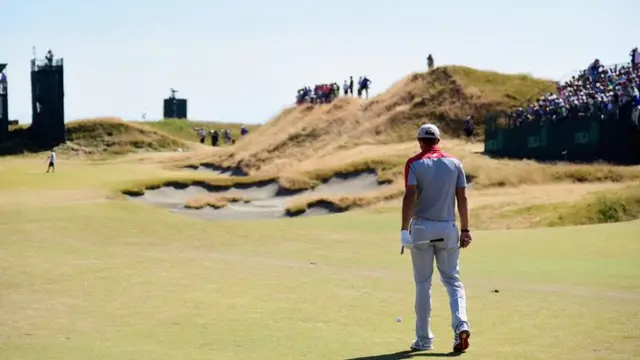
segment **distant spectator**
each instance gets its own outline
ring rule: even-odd
[[[633,48],[630,54],[630,61],[632,65],[633,70],[636,71],[640,70],[640,52],[639,52],[637,47],[636,47],[634,48]]]
[[[193,128],[193,129],[197,134],[199,138],[201,144],[204,144],[206,140],[207,132],[207,130],[203,128]]]
[[[218,130],[213,129],[215,130],[210,131],[211,141],[211,145],[215,147],[218,147],[220,138],[219,140],[220,135],[218,131]]]
[[[369,95],[368,93],[369,87],[371,83],[371,80],[370,80],[365,76],[360,78],[358,82],[358,95],[359,99],[361,97],[363,92],[365,93],[367,100]]]
[[[55,172],[56,154],[53,149],[51,149],[47,159],[48,161],[48,167],[46,173],[48,173],[51,171],[52,173],[56,173]]]
[[[330,84],[321,84],[315,85],[313,89],[309,87],[304,87],[298,90],[296,98],[296,104],[308,103],[319,104],[324,104],[329,103],[339,96],[340,90],[340,86],[336,83],[332,83]]]
[[[244,136],[248,134],[248,129],[244,126],[242,126],[241,129],[240,134],[241,132],[241,136]]]
[[[340,96],[341,88],[337,82],[331,83],[317,84],[312,88],[309,86],[304,86],[297,91],[296,100],[296,104],[299,105],[306,103],[317,104],[328,104]],[[362,97],[363,91],[368,99],[368,92],[371,80],[366,77],[360,77],[358,81],[358,89],[357,91],[358,97]],[[343,83],[342,89],[344,96],[351,95],[353,96],[353,87],[354,85],[353,76],[350,76],[348,82],[346,79]]]
[[[223,135],[225,143],[227,144],[231,144],[233,139],[231,133],[229,129],[224,129],[223,131]]]
[[[474,130],[473,117],[469,116],[464,122],[463,128],[464,134],[467,140],[467,142],[472,142],[473,140]]]
[[[433,70],[434,66],[434,60],[431,54],[429,54],[427,58],[427,66],[429,71]]]
[[[45,57],[46,62],[48,66],[52,66],[53,64],[54,55],[53,54],[51,50],[49,49],[46,54]]]
[[[599,59],[595,59],[595,61],[589,65],[588,69],[587,69],[589,76],[592,79],[590,80],[595,82],[597,76],[600,71],[600,65],[601,67],[600,61]]]
[[[1,73],[0,71],[0,94],[4,94],[6,93],[7,83],[7,79],[6,75],[3,70]]]
[[[556,120],[570,114],[586,114],[596,112],[612,114],[614,119],[621,104],[634,100],[634,96],[640,88],[640,67],[635,68],[629,65],[603,67],[597,58],[586,70],[564,82],[557,85],[558,95],[549,93],[540,97],[537,101],[523,108],[517,108],[509,116],[508,123],[512,126],[518,126],[524,122],[533,121],[540,122]]]

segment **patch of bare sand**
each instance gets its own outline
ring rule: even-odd
[[[378,184],[377,174],[373,171],[335,176],[313,189],[296,192],[292,193],[283,189],[275,182],[260,186],[244,187],[234,187],[217,191],[211,191],[204,187],[192,186],[182,189],[168,187],[146,190],[142,196],[128,196],[133,200],[150,204],[168,209],[173,212],[210,220],[239,220],[277,218],[286,216],[286,204],[297,197],[308,196],[358,195],[386,186]],[[236,194],[248,199],[250,201],[244,202],[230,203],[219,209],[207,208],[197,209],[189,209],[184,206],[191,198],[204,195],[209,193],[224,194]],[[327,208],[311,208],[304,216],[317,215],[325,215],[333,212]]]

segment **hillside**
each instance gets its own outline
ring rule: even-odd
[[[70,150],[77,153],[88,154],[123,154],[132,152],[153,151],[174,151],[192,146],[182,140],[144,125],[128,122],[115,118],[97,118],[95,119],[81,120],[68,123],[66,129],[67,143],[60,146],[63,151]]]
[[[540,94],[553,90],[553,81],[536,79],[527,75],[509,75],[493,72],[481,71],[459,66],[450,66],[436,69],[427,73],[413,73],[393,85],[385,92],[369,100],[362,100],[351,98],[339,98],[331,104],[322,106],[306,105],[287,109],[228,151],[216,156],[213,161],[228,166],[240,166],[246,171],[281,171],[308,159],[326,157],[340,150],[353,149],[360,145],[394,144],[412,140],[417,127],[426,122],[436,123],[447,136],[454,137],[461,133],[463,121],[468,115],[474,115],[480,134],[482,130],[482,121],[487,113],[509,110]]]

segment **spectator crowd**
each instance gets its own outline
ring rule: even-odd
[[[318,84],[313,87],[306,86],[298,90],[296,98],[296,104],[299,105],[307,103],[316,104],[326,104],[331,102],[335,99],[340,96],[341,91],[339,84],[334,82],[329,84]],[[363,95],[368,99],[371,80],[365,76],[361,76],[358,80],[357,85],[357,95],[360,99]],[[345,80],[342,87],[343,96],[353,96],[354,80],[352,75],[349,80]]]
[[[620,65],[603,66],[598,59],[591,63],[587,68],[563,83],[557,83],[557,94],[549,93],[540,97],[533,103],[525,107],[519,107],[508,115],[508,126],[518,126],[526,122],[534,121],[538,122],[551,121],[573,114],[610,113],[615,113],[620,106],[629,101],[634,102],[634,107],[640,107],[640,53],[636,47],[629,54],[631,62]]]
[[[192,128],[198,135],[201,144],[206,144],[207,135],[209,135],[211,143],[211,146],[217,146],[222,145],[221,142],[225,144],[234,144],[235,142],[229,129],[224,129],[220,130],[220,131],[216,129],[208,130],[204,128]],[[243,125],[240,130],[240,136],[243,137],[248,134],[248,129]]]

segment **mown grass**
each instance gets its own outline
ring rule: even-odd
[[[189,209],[202,209],[208,207],[218,209],[226,207],[230,203],[237,202],[241,202],[248,203],[252,200],[242,195],[235,194],[231,194],[219,195],[209,194],[211,195],[199,196],[188,199],[184,206]]]
[[[3,359],[74,359],[88,356],[104,359],[157,359],[161,358],[208,359],[354,359],[402,357],[414,335],[413,289],[410,259],[397,253],[397,216],[355,212],[335,216],[245,223],[221,222],[216,225],[127,202],[111,201],[80,204],[52,204],[1,211],[0,266],[3,293],[0,318],[12,325],[0,327],[0,344]],[[636,242],[638,222],[613,225],[519,231],[474,232],[474,244],[463,252],[461,270],[468,298],[468,309],[474,332],[471,349],[463,357],[471,359],[567,359],[634,358],[640,351],[635,325],[640,319],[637,311],[640,245]],[[432,356],[443,356],[451,350],[450,318],[446,292],[434,282],[432,325],[437,337]]]
[[[220,131],[224,129],[229,129],[234,140],[240,139],[240,129],[243,125],[251,132],[256,130],[260,125],[251,124],[231,123],[175,119],[164,119],[159,121],[141,121],[135,123],[150,127],[186,141],[199,142],[198,134],[194,130],[194,128],[204,128],[207,130],[216,130]]]

